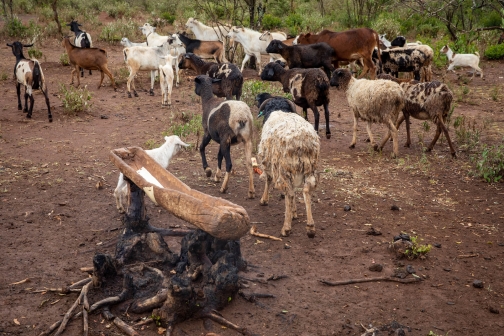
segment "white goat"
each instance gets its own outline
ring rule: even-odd
[[[124,36],[121,40],[120,44],[124,46],[125,47],[142,46],[146,47],[147,46],[147,42],[138,43],[132,42],[127,38],[125,37]]]
[[[473,54],[456,54],[452,51],[448,45],[444,45],[440,52],[446,54],[450,63],[450,64],[447,70],[455,72],[453,68],[457,66],[460,67],[470,67],[474,69],[474,71],[472,76],[473,78],[475,74],[478,70],[482,79],[483,79],[483,71],[479,66],[480,56],[478,52],[476,52]]]
[[[160,84],[162,95],[162,106],[171,106],[171,92],[172,94],[174,76],[172,64],[174,58],[176,59],[178,58],[168,54],[168,55],[159,57],[166,60],[166,65],[159,65],[159,74]]]
[[[261,54],[265,55],[269,54],[270,55],[270,63],[282,57],[277,54],[270,54],[266,52],[266,48],[269,46],[269,41],[260,40],[261,33],[247,28],[232,26],[227,36],[233,41],[239,42],[243,47],[245,54],[245,56],[242,62],[241,71],[243,71],[245,64],[250,58],[252,56],[256,57],[258,72],[260,74],[262,70],[261,65]],[[272,33],[273,39],[284,41],[288,37],[283,33]]]
[[[144,151],[166,170],[172,157],[179,152],[182,147],[186,147],[190,145],[184,143],[176,134],[171,136],[165,136],[165,143],[158,148],[153,149]],[[114,195],[116,199],[116,206],[120,213],[124,213],[126,205],[125,202],[127,198],[127,182],[124,181],[124,175],[120,173],[117,186],[114,192]]]
[[[193,32],[196,38],[197,39],[203,41],[218,41],[225,42],[226,36],[229,30],[229,26],[218,25],[214,27],[207,26],[196,19],[191,17],[186,23],[185,27]]]
[[[367,130],[371,144],[378,151],[378,145],[376,145],[371,131],[371,123],[382,123],[389,129],[384,139],[388,139],[391,134],[393,141],[393,157],[398,157],[398,146],[396,122],[399,114],[403,109],[405,105],[405,94],[399,84],[391,81],[379,79],[377,80],[355,79],[349,70],[340,68],[334,71],[330,82],[331,86],[336,86],[337,88],[346,92],[347,99],[354,116],[353,137],[350,148],[354,148],[356,143],[357,127],[358,118],[367,122]],[[386,140],[381,142],[380,150],[384,147]]]
[[[156,33],[155,30],[156,28],[152,26],[148,23],[146,23],[141,27],[139,27],[144,35],[146,35],[147,42],[147,46],[152,47],[157,47],[162,46],[164,42],[171,38],[171,36],[163,36]],[[178,56],[182,54],[187,53],[183,45],[175,47],[169,44],[169,54],[175,57],[172,64],[175,68],[176,78],[177,76],[176,85],[177,87],[180,84],[179,77]],[[150,80],[153,81],[153,78]]]

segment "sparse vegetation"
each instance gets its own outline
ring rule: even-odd
[[[423,259],[425,258],[432,248],[433,247],[429,244],[422,245],[418,242],[423,239],[418,239],[418,236],[414,236],[410,237],[412,245],[412,246],[404,251],[404,255],[410,260],[418,258]]]
[[[67,66],[70,65],[69,57],[67,53],[66,52],[60,55],[60,62],[63,66]]]
[[[64,84],[60,84],[59,92],[61,101],[62,101],[65,112],[70,115],[75,115],[80,112],[86,111],[90,109],[92,105],[91,100],[92,97],[86,86],[83,88],[76,88],[72,86],[68,86],[68,87]]]
[[[268,82],[257,80],[248,80],[243,83],[242,100],[246,103],[251,107],[256,105],[255,99],[258,93],[268,92],[274,96],[282,96],[289,99],[292,99],[292,95],[289,93],[284,93],[281,86]]]
[[[480,126],[475,119],[468,118],[464,115],[460,115],[455,118],[453,125],[455,129],[455,133],[457,141],[459,145],[459,150],[464,151],[469,151],[475,148],[479,143],[481,134],[483,129],[484,129],[485,125]]]
[[[495,146],[491,146],[485,145],[482,147],[482,151],[479,157],[476,162],[477,171],[477,175],[481,177],[486,181],[490,183],[501,182],[504,175],[504,145],[501,145]]]
[[[188,143],[187,138],[192,135],[196,136],[196,143],[193,148],[197,148],[200,134],[202,134],[203,130],[202,125],[202,116],[199,114],[195,114],[187,112],[182,112],[180,116],[176,117],[172,115],[172,119],[171,124],[168,130],[162,133],[163,136],[177,135],[184,141]]]
[[[39,59],[42,58],[43,54],[40,50],[34,47],[33,47],[28,50],[28,56],[31,58]]]

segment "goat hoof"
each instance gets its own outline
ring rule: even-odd
[[[21,105],[18,105],[18,110],[22,110],[23,109]]]
[[[349,146],[350,149],[354,149],[355,148],[355,144],[353,144]]]
[[[331,138],[331,133],[326,133],[326,138],[329,139]]]
[[[255,192],[250,192],[249,190],[248,194],[248,198],[250,199],[254,199],[255,197]]]
[[[290,235],[291,231],[292,230],[286,230],[282,229],[281,232],[281,236],[286,237]]]
[[[154,91],[151,89],[149,92],[150,97],[151,96],[154,96]]]
[[[134,91],[134,96],[137,97],[138,97],[138,95],[136,91]]]
[[[31,114],[27,114],[26,117],[26,118],[30,119],[31,118]]]
[[[227,188],[223,189],[225,188],[221,188],[220,191],[220,193],[225,194],[227,190]]]
[[[267,206],[268,205],[268,201],[265,201],[261,199],[259,203],[261,206]]]
[[[205,170],[205,173],[207,177],[211,177],[212,173],[212,172],[211,168],[207,167]]]
[[[374,151],[378,151],[376,152],[380,151],[380,150],[377,144],[376,143],[373,147]]]
[[[452,153],[451,154],[453,158],[457,158],[457,154],[454,152]]]
[[[307,236],[310,238],[314,238],[315,237],[315,233],[314,229],[312,232],[312,230],[308,230],[307,232]]]
[[[127,96],[128,94],[128,98],[132,98],[131,92],[128,92]]]

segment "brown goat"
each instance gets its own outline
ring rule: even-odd
[[[320,42],[326,42],[334,49],[336,61],[332,62],[335,68],[339,68],[338,61],[345,61],[349,62],[363,58],[364,67],[362,73],[359,78],[363,77],[368,72],[371,78],[375,79],[375,66],[372,60],[372,54],[375,47],[379,49],[379,36],[374,30],[367,28],[350,29],[343,32],[335,32],[328,30],[324,30],[318,34],[313,34],[309,33],[299,35],[296,39],[294,43],[301,44],[312,44]]]
[[[99,90],[101,86],[104,78],[104,72],[110,79],[115,91],[117,88],[112,74],[109,70],[107,64],[107,53],[104,49],[96,48],[80,48],[76,47],[71,44],[68,35],[62,39],[62,45],[66,50],[69,57],[70,64],[74,67],[71,74],[72,75],[71,84],[74,84],[74,74],[76,74],[77,80],[77,87],[80,87],[79,68],[90,70],[99,70],[101,73],[101,79],[98,88]]]

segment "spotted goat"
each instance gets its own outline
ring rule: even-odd
[[[38,60],[34,59],[26,59],[23,54],[23,47],[30,47],[34,44],[24,45],[20,42],[17,41],[12,43],[7,43],[7,46],[11,47],[13,53],[16,58],[16,61],[14,69],[14,74],[17,81],[16,87],[18,102],[18,109],[22,111],[21,96],[21,85],[25,86],[25,103],[24,112],[27,113],[27,118],[31,118],[34,104],[33,90],[39,90],[44,94],[48,112],[49,122],[52,122],[52,117],[46,82],[44,76],[42,69]],[[28,97],[30,100],[30,105],[28,108]]]

